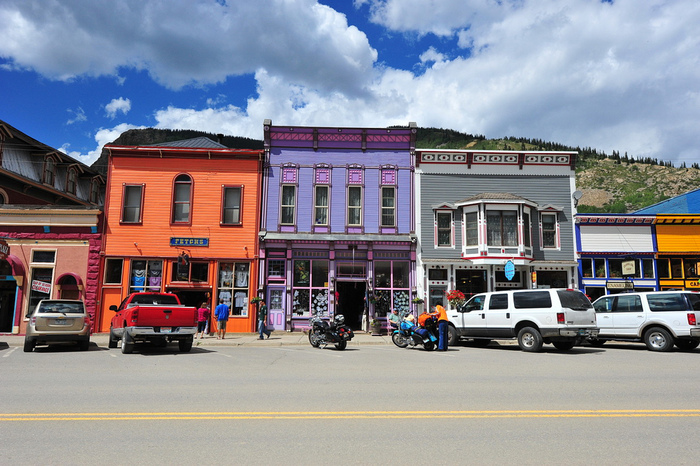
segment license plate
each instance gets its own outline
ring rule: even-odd
[[[172,329],[171,327],[161,327],[161,333],[169,333],[173,330]]]
[[[69,320],[63,319],[55,319],[54,321],[54,325],[70,325],[73,323]]]

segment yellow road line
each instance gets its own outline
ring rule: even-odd
[[[262,419],[291,420],[340,419],[414,419],[505,418],[606,418],[615,417],[619,418],[630,417],[700,417],[700,409],[672,409],[668,410],[550,410],[460,411],[350,411],[308,412],[179,412],[127,413],[0,413],[0,422],[27,421],[91,421],[124,420],[130,421],[141,420],[258,420]]]

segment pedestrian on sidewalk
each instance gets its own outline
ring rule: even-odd
[[[267,319],[268,309],[264,300],[259,301],[258,315],[259,339],[262,340],[264,339],[263,334],[265,334],[269,340],[271,333],[271,331],[267,330],[267,323],[266,325]]]
[[[448,333],[449,321],[447,316],[446,311],[442,305],[437,305],[434,312],[430,314],[437,317],[438,323],[438,344],[437,351],[448,351]]]
[[[226,327],[227,322],[229,317],[229,306],[225,304],[223,299],[219,299],[219,305],[215,309],[215,315],[217,320],[218,330],[217,339],[225,339]]]
[[[210,314],[208,306],[206,302],[202,302],[200,306],[197,311],[198,315],[198,325],[197,332],[194,338],[204,338],[206,330],[207,324]]]

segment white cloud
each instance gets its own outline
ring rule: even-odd
[[[111,100],[105,107],[106,114],[109,118],[114,119],[119,111],[120,112],[125,115],[130,111],[131,107],[131,103],[130,99],[119,97],[121,98]]]
[[[79,107],[75,110],[71,109],[67,109],[67,112],[73,115],[73,117],[66,121],[66,125],[71,125],[75,123],[80,122],[87,121],[87,118],[83,109],[83,108]]]
[[[13,66],[34,70],[53,79],[70,80],[82,75],[92,76],[111,75],[117,77],[120,68],[146,69],[153,79],[164,86],[176,89],[188,84],[222,83],[226,77],[250,73],[261,67],[313,88],[356,93],[360,92],[377,56],[363,33],[353,26],[348,26],[345,16],[313,0],[269,0],[223,4],[210,0],[171,0],[166,2],[137,0],[113,0],[109,2],[92,2],[87,9],[82,1],[4,0],[0,6],[0,56],[9,57]]]
[[[96,148],[90,151],[86,154],[76,151],[70,151],[70,144],[65,144],[61,147],[61,151],[85,164],[89,166],[96,161],[99,157],[105,144],[113,142],[124,132],[131,129],[141,129],[145,127],[141,126],[137,126],[123,123],[111,128],[100,128],[96,133],[94,139],[97,144]]]

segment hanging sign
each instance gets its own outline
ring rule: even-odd
[[[10,253],[10,249],[8,244],[7,243],[4,239],[0,239],[0,260],[5,260],[9,254]]]
[[[42,293],[49,294],[51,290],[51,284],[37,280],[33,280],[31,283],[31,287],[32,291],[37,291]]]
[[[509,259],[506,263],[504,268],[505,276],[509,281],[513,279],[515,275],[515,267],[514,263],[510,260]]]

